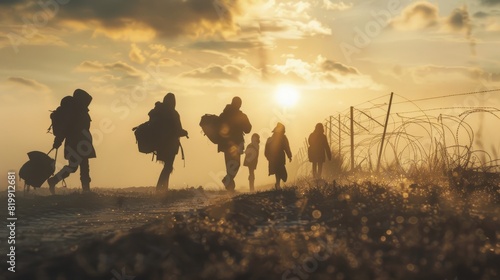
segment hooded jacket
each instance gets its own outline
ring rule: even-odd
[[[88,107],[92,100],[92,96],[82,89],[76,89],[73,94],[73,108],[74,110],[70,116],[67,133],[65,137],[64,151],[65,159],[72,161],[77,162],[84,158],[95,158],[96,154],[90,129],[91,119]]]
[[[159,143],[157,150],[157,159],[165,162],[168,159],[172,159],[178,152],[180,146],[180,142],[179,138],[183,136],[187,136],[187,131],[183,129],[178,112],[175,109],[176,104],[175,95],[169,92],[164,98],[163,102],[157,102],[154,108],[149,113],[150,120],[157,129],[157,135]]]
[[[250,133],[252,127],[246,114],[242,113],[240,109],[228,104],[220,115],[219,117],[220,121],[220,130],[219,132],[221,141],[218,146],[218,151],[224,151],[229,148],[233,146],[239,146],[244,148],[244,133]]]

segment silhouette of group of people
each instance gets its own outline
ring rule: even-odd
[[[80,178],[83,192],[90,192],[90,177],[89,158],[95,158],[96,154],[89,129],[91,120],[88,107],[92,100],[92,96],[82,89],[76,89],[73,94],[62,99],[61,104],[71,101],[71,111],[65,119],[68,129],[64,136],[57,135],[54,139],[53,148],[58,149],[64,141],[64,157],[68,160],[68,164],[47,180],[50,191],[54,195],[56,184],[75,172],[80,168]],[[260,137],[256,132],[251,137],[251,143],[245,148],[244,135],[251,132],[252,126],[246,114],[241,111],[242,102],[241,98],[236,96],[231,103],[226,105],[219,117],[219,140],[217,144],[218,152],[223,152],[226,169],[226,174],[222,181],[227,191],[235,191],[235,178],[240,168],[242,155],[245,155],[243,165],[248,167],[249,174],[248,178],[251,192],[255,190],[255,171],[257,167],[259,155]],[[173,163],[179,151],[181,137],[188,137],[188,133],[182,126],[179,114],[176,110],[176,99],[174,93],[169,93],[163,98],[163,102],[156,102],[154,107],[149,113],[149,120],[156,126],[155,135],[159,144],[156,150],[157,159],[164,165],[157,182],[156,189],[160,191],[168,189],[170,176],[173,170]],[[271,135],[266,141],[264,154],[269,163],[268,167],[269,175],[275,175],[275,188],[280,189],[281,181],[286,182],[288,177],[286,167],[286,157],[291,163],[292,157],[289,141],[285,133],[285,127],[282,123],[278,122]],[[314,131],[309,137],[309,159],[313,166],[313,178],[321,178],[322,166],[326,157],[331,161],[331,153],[322,124],[318,123]]]

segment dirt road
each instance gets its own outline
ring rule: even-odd
[[[139,227],[154,221],[161,220],[168,214],[195,210],[228,198],[225,192],[206,191],[194,189],[169,192],[168,196],[156,195],[151,188],[138,188],[130,190],[98,190],[94,193],[88,195],[65,193],[54,196],[38,196],[30,195],[18,197],[17,204],[16,243],[17,265],[18,270],[35,261],[74,251],[88,241],[112,235],[126,234],[130,229]]]

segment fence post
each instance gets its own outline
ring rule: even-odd
[[[339,145],[339,157],[341,154],[341,116],[339,113],[338,120],[338,126],[339,130],[338,135],[339,139],[338,137]]]
[[[379,172],[380,163],[382,154],[383,152],[384,144],[386,133],[388,122],[390,114],[393,97],[393,92],[391,92],[389,104],[385,122],[384,129],[381,142],[379,154],[377,163],[376,172]]]
[[[355,170],[354,169],[354,123],[353,116],[354,108],[352,105],[350,108],[350,130],[351,150],[351,171]]]
[[[329,129],[330,127],[329,136],[329,146],[331,150],[332,140],[332,116],[329,116]]]

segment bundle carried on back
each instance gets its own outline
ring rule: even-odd
[[[219,144],[221,139],[220,134],[220,120],[219,116],[211,114],[204,114],[206,115],[202,116],[199,124],[201,127],[205,135],[209,138],[211,142],[215,144]]]
[[[67,96],[62,99],[59,107],[58,107],[50,114],[51,124],[47,131],[48,133],[52,132],[53,135],[59,138],[64,138],[68,135],[69,125],[71,122],[74,110],[74,100],[72,96]]]
[[[139,152],[148,154],[149,153],[153,153],[157,150],[158,146],[158,138],[155,131],[156,130],[154,125],[151,121],[147,121],[138,126],[133,128],[134,133],[136,140],[138,146]]]

